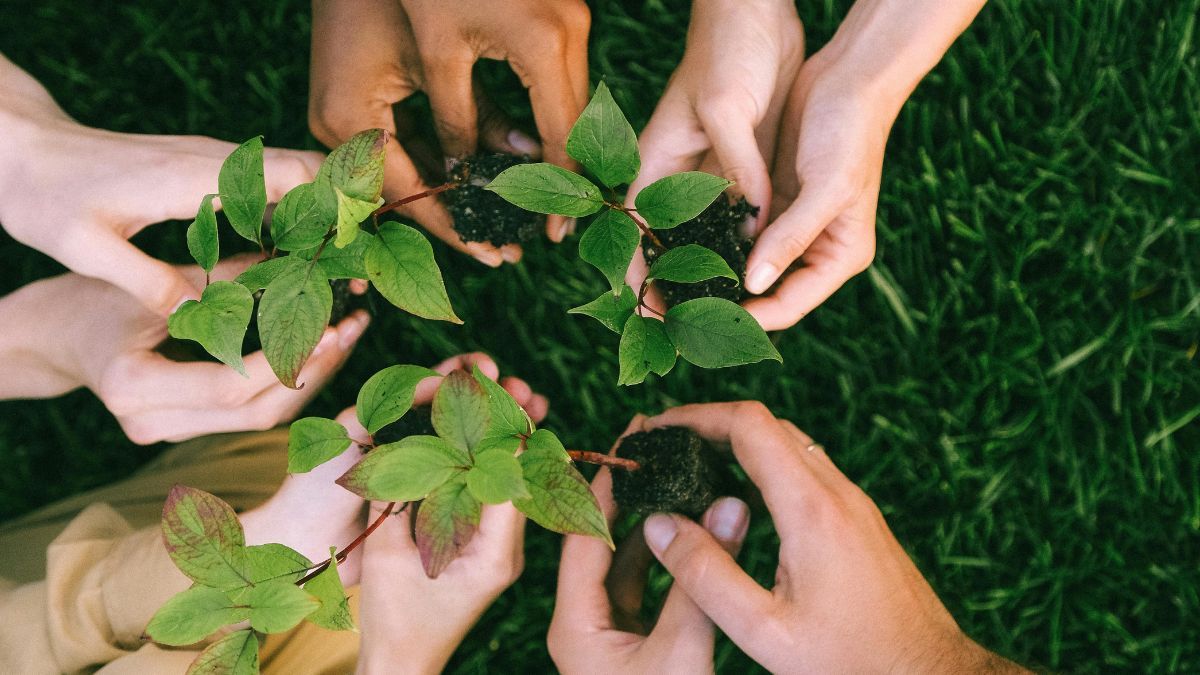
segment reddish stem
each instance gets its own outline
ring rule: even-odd
[[[455,182],[448,182],[437,187],[382,205],[371,214],[373,218],[377,217],[409,203],[453,189],[460,185]]]
[[[631,218],[656,249],[661,253],[668,249],[648,225],[637,215],[635,210],[627,208],[622,205],[616,205],[620,210]]]
[[[645,280],[643,280],[638,297],[638,305],[665,320],[665,315],[644,302],[644,299],[650,284]]]
[[[370,524],[365,530],[341,551],[334,556],[339,564],[345,561],[347,555],[364,542],[384,521],[393,511],[397,502],[389,502],[378,518]],[[296,586],[302,586],[328,568],[332,559],[328,559],[296,582]],[[408,506],[406,502],[405,507],[401,507],[401,511]]]
[[[628,471],[635,471],[641,468],[640,464],[634,460],[622,458],[591,451],[569,450],[567,452],[572,460],[578,461],[627,470]]]

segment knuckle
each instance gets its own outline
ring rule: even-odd
[[[334,147],[360,130],[362,116],[358,112],[339,103],[339,97],[329,96],[316,97],[309,109],[308,118],[310,130],[317,139],[326,146]]]
[[[855,273],[860,273],[866,271],[873,263],[876,251],[876,245],[873,238],[865,244],[855,253],[854,267]]]
[[[569,2],[560,4],[557,9],[558,19],[563,28],[573,35],[587,35],[590,30],[591,20],[591,11],[584,2]]]
[[[138,445],[149,445],[157,442],[163,440],[163,435],[139,418],[119,418],[119,424],[129,440]]]
[[[758,401],[742,401],[737,404],[736,414],[737,418],[755,426],[775,421],[775,417],[767,407],[766,405]]]
[[[783,233],[780,243],[780,248],[789,256],[793,258],[800,255],[810,247],[814,239],[814,235],[806,231],[799,231],[792,229]]]

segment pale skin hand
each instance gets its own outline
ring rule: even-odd
[[[629,207],[639,191],[656,180],[682,171],[703,170],[735,181],[734,192],[744,195],[751,204],[761,206],[758,218],[743,224],[744,235],[754,235],[766,221],[772,192],[767,160],[774,155],[779,123],[790,86],[804,56],[803,30],[793,2],[781,0],[698,0],[694,3],[684,55],[638,142],[643,168],[627,194]],[[635,254],[627,280],[638,290],[648,271],[641,253]],[[661,303],[652,292],[647,301],[661,309]]]
[[[761,296],[744,304],[767,330],[789,328],[823,302],[853,276],[869,267],[875,252],[875,219],[885,144],[892,125],[904,101],[983,6],[985,0],[858,0],[831,42],[802,65],[785,108],[773,177],[775,188],[770,224],[761,232],[748,259],[746,290]]]
[[[107,281],[129,293],[155,314],[166,316],[185,300],[199,298],[199,288],[174,267],[140,252],[128,239],[146,227],[165,220],[194,218],[203,195],[217,192],[217,177],[222,163],[235,144],[197,136],[166,136],[117,133],[83,126],[69,118],[37,81],[0,55],[0,145],[0,224],[13,238],[52,257],[75,272]],[[277,201],[291,188],[313,178],[323,158],[319,153],[266,149],[264,159],[268,200]]]
[[[459,558],[450,563],[435,580],[426,576],[411,531],[409,509],[387,519],[362,546],[360,624],[363,636],[357,672],[366,674],[439,673],[471,626],[494,600],[518,578],[523,568],[524,516],[510,504],[483,506],[479,528]],[[498,381],[527,412],[536,423],[542,421],[548,409],[547,401],[520,379],[509,377]],[[497,364],[484,354],[474,353],[456,357],[434,368],[443,375],[460,368],[469,370],[475,364],[491,379],[498,378]],[[416,404],[429,403],[437,387],[437,378],[428,378],[417,388]],[[366,430],[346,424],[353,438],[366,437]],[[371,521],[383,511],[384,504],[372,503]]]
[[[651,556],[638,528],[619,545],[615,556],[604,542],[590,537],[569,534],[564,541],[554,614],[548,637],[548,648],[557,668],[564,673],[689,673],[713,672],[714,624],[678,585],[671,588],[656,622],[650,627],[642,626],[639,617]],[[726,556],[736,556],[747,532],[749,517],[747,506],[735,498],[722,498],[712,505],[703,517],[705,527]],[[619,513],[611,495],[612,476],[607,466],[599,471],[591,486],[611,527]],[[635,417],[623,435],[643,430],[644,416]]]
[[[761,403],[744,402],[681,406],[646,421],[646,427],[686,426],[715,444],[730,446],[735,457],[761,491],[781,541],[775,585],[768,591],[743,572],[718,541],[697,524],[679,515],[655,514],[644,525],[647,544],[688,595],[742,650],[770,671],[784,673],[871,672],[1025,672],[1022,668],[983,649],[964,635],[890,531],[876,505],[835,467],[824,450],[789,422],[776,419]]]
[[[314,5],[314,33],[309,121],[315,137],[332,147],[365,128],[382,128],[394,133],[386,146],[385,197],[393,201],[428,189],[409,151],[395,136],[404,137],[408,121],[398,117],[392,106],[418,90],[428,93],[443,153],[448,158],[462,157],[480,146],[495,151],[533,155],[568,168],[575,166],[565,152],[565,139],[586,102],[588,89],[587,40],[590,18],[586,4],[577,0],[511,0],[481,3],[468,0],[315,0]],[[507,60],[529,91],[541,144],[513,128],[472,77],[472,67],[479,58]],[[514,244],[498,248],[481,242],[464,243],[453,229],[450,215],[437,199],[420,199],[400,209],[450,245],[491,266],[519,260],[522,248]],[[547,236],[559,242],[574,225],[560,216],[547,218]]]
[[[139,444],[182,440],[205,434],[270,428],[292,419],[345,362],[370,319],[364,312],[357,312],[327,330],[297,380],[305,385],[296,391],[279,383],[261,351],[244,357],[248,379],[221,363],[172,361],[155,350],[167,337],[166,322],[117,287],[73,273],[32,283],[0,300],[0,312],[9,322],[0,340],[0,351],[9,373],[0,380],[0,398],[48,398],[85,386],[96,394],[112,413],[130,439]],[[240,256],[218,263],[212,280],[230,280],[258,259],[254,256]],[[187,283],[202,287],[205,273],[196,266],[174,268]]]

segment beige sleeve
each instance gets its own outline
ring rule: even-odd
[[[165,550],[157,526],[135,531],[107,504],[98,503],[82,511],[48,548],[46,580],[19,586],[0,586],[0,673],[70,673],[108,663],[138,652],[139,658],[151,656],[140,636],[156,609],[191,583],[175,568]],[[186,658],[177,652],[155,649],[156,653],[169,658],[165,663],[190,662],[196,652],[188,652]]]

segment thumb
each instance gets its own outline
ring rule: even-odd
[[[730,124],[705,124],[722,176],[734,183],[731,190],[745,197],[751,206],[759,207],[759,217],[750,217],[743,225],[743,234],[749,236],[758,232],[760,223],[764,223],[770,206],[772,189],[766,162],[762,156],[751,120],[747,118]]]
[[[264,179],[269,203],[278,203],[286,193],[298,185],[313,181],[325,156],[317,152],[292,150],[273,148],[265,148],[264,153]]]
[[[200,292],[176,267],[151,257],[114,232],[105,228],[93,227],[68,240],[68,244],[54,255],[60,262],[77,273],[102,280],[124,290],[155,314],[166,317],[187,299],[200,299]]]
[[[829,189],[814,184],[803,186],[797,199],[772,223],[764,230],[755,243],[747,262],[746,290],[755,294],[761,294],[773,285],[784,271],[802,255],[833,220],[839,216],[849,203],[849,199],[843,199],[840,191]]]
[[[759,624],[772,610],[773,596],[741,570],[726,547],[701,526],[679,515],[662,513],[650,516],[644,523],[644,537],[650,549],[674,578],[676,586],[684,591],[693,602],[743,650],[753,652],[761,638],[757,633]],[[744,523],[730,530],[726,539],[732,542],[745,527]]]

